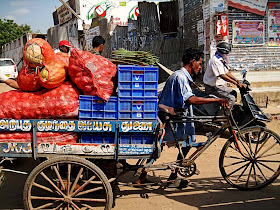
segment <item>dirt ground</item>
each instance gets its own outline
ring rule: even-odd
[[[279,209],[280,203],[280,177],[271,185],[263,189],[255,191],[241,191],[233,188],[224,181],[220,173],[218,164],[220,151],[226,140],[226,137],[219,139],[205,151],[203,155],[197,159],[196,164],[200,174],[189,178],[190,184],[188,187],[181,190],[175,188],[163,189],[158,186],[149,187],[144,189],[131,187],[127,183],[133,182],[138,178],[133,176],[133,173],[128,173],[120,178],[119,183],[120,191],[117,197],[114,210],[132,210],[136,209],[159,210],[199,209],[242,209]],[[23,209],[22,198],[22,194],[24,182],[27,177],[26,175],[7,173],[7,179],[3,188],[0,192],[0,209]],[[264,111],[268,113],[272,114],[273,118],[272,122],[267,123],[267,127],[280,135],[280,117],[279,119],[280,107],[280,103],[268,106]],[[175,160],[178,152],[175,148],[164,147],[161,157],[153,164],[158,164]],[[23,159],[15,162],[14,168],[19,170],[30,171],[37,163],[32,160]],[[148,178],[153,181],[166,180],[169,175],[170,171],[158,171],[154,173],[150,171],[148,174]],[[0,92],[11,90],[5,85],[0,82]],[[146,193],[149,198],[141,198],[140,193]],[[197,139],[205,139],[205,136],[199,135]],[[133,163],[137,160],[129,160],[129,163]]]

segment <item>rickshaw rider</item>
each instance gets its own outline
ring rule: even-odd
[[[163,121],[162,116],[167,113],[173,115],[178,115],[177,110],[183,111],[185,117],[189,110],[189,106],[192,104],[198,104],[218,103],[222,106],[228,106],[228,100],[220,98],[204,98],[195,96],[192,91],[191,86],[193,82],[192,76],[197,75],[201,68],[202,59],[203,53],[196,49],[189,48],[185,50],[182,57],[183,67],[179,70],[175,71],[167,80],[163,90],[159,98],[159,118]],[[146,171],[142,171],[142,173],[137,181],[138,185],[147,182],[146,175]],[[177,179],[177,170],[176,172],[171,173],[168,179],[169,183],[171,183]],[[182,147],[182,152],[185,157],[190,149],[189,145],[188,147]],[[176,159],[178,160],[182,159],[180,153]]]

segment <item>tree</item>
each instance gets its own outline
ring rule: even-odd
[[[0,19],[0,46],[1,46],[14,40],[20,37],[28,32],[31,32],[31,27],[28,25],[19,25],[14,22],[14,20],[4,19],[5,20]]]

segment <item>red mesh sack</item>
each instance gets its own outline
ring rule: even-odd
[[[30,40],[25,44],[23,52],[23,58],[30,66],[35,68],[36,66],[43,67],[46,62],[48,63],[52,61],[55,54],[52,48],[48,42],[43,39],[39,38],[34,38]]]
[[[77,86],[85,95],[95,95],[105,100],[109,99],[113,92],[114,86],[112,79],[115,75],[117,70],[115,65],[107,59],[101,56],[93,54],[89,52],[80,50],[74,48],[71,51],[71,55],[69,61],[69,66],[68,71],[71,79]]]
[[[31,119],[54,118],[60,119],[71,118],[78,118],[78,109],[79,105],[78,100],[79,92],[71,82],[66,82],[58,87],[54,89],[49,90],[45,89],[40,91],[34,92],[23,92],[20,90],[15,90],[4,92],[0,95],[0,118],[25,119]]]
[[[76,142],[78,138],[77,134],[73,132],[37,132],[37,143],[49,142],[49,143],[53,142],[58,143],[76,143]],[[33,135],[32,132],[10,132],[6,131],[0,133],[0,142],[18,142],[25,143],[32,142]]]
[[[61,85],[64,81],[66,77],[66,64],[60,59],[58,55],[54,55],[52,60],[49,62],[44,62],[44,67],[40,69],[40,72],[38,72],[39,80],[40,84],[44,87],[48,89],[56,88],[57,87]]]
[[[58,52],[56,54],[60,60],[64,63],[66,68],[68,69],[69,64],[69,60],[70,56],[68,53]]]
[[[30,68],[24,61],[21,69],[17,78],[17,82],[19,86],[22,91],[37,91],[42,89],[43,88],[39,81],[39,77],[35,68]]]

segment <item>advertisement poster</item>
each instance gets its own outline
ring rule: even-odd
[[[101,35],[100,34],[100,30],[99,26],[92,28],[88,30],[85,34],[86,46],[86,50],[88,51],[92,50],[92,41],[93,37]]]
[[[109,21],[112,15],[113,19],[113,23],[120,26],[127,26],[128,24],[128,18],[130,18],[136,21],[139,14],[138,1],[133,1],[113,0],[95,0],[93,5],[89,8],[86,8],[87,12],[86,19],[90,20],[97,17],[102,18],[107,18]]]
[[[269,0],[229,0],[228,3],[228,5],[242,10],[246,11],[263,16],[265,15],[266,6],[268,1]]]
[[[233,23],[233,27],[232,44],[235,45],[259,45],[264,43],[264,21],[262,20],[234,20]]]
[[[280,4],[279,2],[277,3],[269,3],[268,8],[269,8],[268,17],[268,46],[275,47],[280,47]]]

